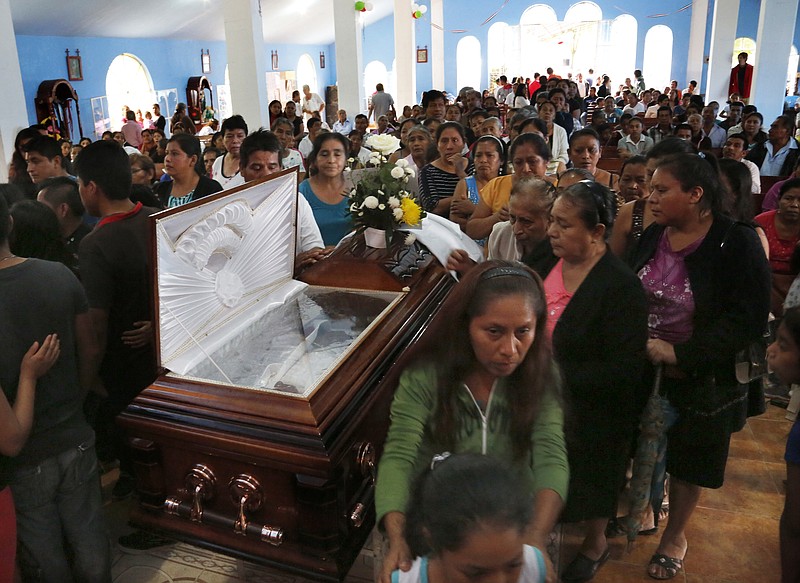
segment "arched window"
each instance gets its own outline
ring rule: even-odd
[[[466,36],[459,41],[457,45],[457,86],[459,90],[466,86],[470,86],[480,91],[482,86],[481,79],[482,62],[480,41],[475,36]]]
[[[800,58],[798,56],[798,49],[792,44],[788,63],[787,78],[787,82],[786,86],[787,90],[787,95],[794,95],[797,83],[797,75]]]
[[[733,50],[731,65],[733,67],[738,65],[738,54],[745,51],[748,55],[747,63],[754,64],[756,51],[756,43],[754,39],[746,37],[740,37],[735,40]]]
[[[365,66],[363,75],[364,93],[368,103],[371,96],[375,93],[377,84],[382,83],[386,92],[392,93],[389,89],[389,76],[385,65],[380,61],[375,60],[370,62]]]
[[[564,19],[564,28],[558,46],[563,49],[562,64],[569,70],[587,70],[597,64],[599,22],[602,20],[602,11],[598,5],[593,2],[583,1],[572,5],[568,10]]]
[[[627,77],[631,77],[636,65],[638,26],[637,20],[633,16],[625,14],[619,16],[612,21],[610,34],[611,40],[606,57],[597,61],[607,63],[605,70],[611,79],[612,87],[615,87]]]
[[[600,7],[593,2],[586,1],[582,1],[574,4],[568,9],[565,15],[564,20],[565,23],[586,22],[602,20],[602,11]]]
[[[118,56],[111,62],[106,77],[106,92],[108,103],[108,110],[112,129],[118,130],[122,126],[124,116],[123,107],[127,107],[135,111],[140,109],[143,113],[149,110],[155,101],[155,95],[152,79],[147,68],[141,60],[134,55],[125,53]]]
[[[519,69],[527,74],[531,72],[538,72],[544,75],[546,67],[556,64],[553,59],[553,48],[558,41],[553,36],[558,34],[560,30],[557,16],[552,7],[544,4],[534,4],[524,11],[520,19],[520,56]]]
[[[325,100],[324,95],[320,91],[318,84],[316,67],[313,59],[307,54],[303,54],[298,61],[296,72],[297,78],[297,86],[301,93],[302,100],[302,89],[304,85],[308,85],[312,93],[317,93]]]
[[[661,91],[670,85],[671,77],[673,34],[670,28],[664,25],[656,25],[649,29],[645,37],[644,56],[642,70],[647,87],[652,87]]]
[[[500,76],[505,74],[510,78],[516,75],[519,70],[519,50],[511,28],[506,22],[497,22],[489,28],[488,35],[487,58],[489,81],[485,86],[489,87]]]

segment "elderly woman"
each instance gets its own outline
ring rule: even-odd
[[[545,332],[546,309],[541,280],[530,269],[518,263],[488,261],[470,270],[451,292],[429,328],[404,359],[405,366],[392,405],[392,421],[379,465],[376,492],[377,520],[388,536],[389,548],[382,568],[381,583],[388,583],[394,569],[410,570],[411,554],[403,536],[411,482],[430,462],[432,455],[440,452],[479,453],[507,461],[515,470],[533,496],[534,518],[525,536],[525,542],[542,550],[564,502],[568,477],[557,375],[552,368],[550,351]],[[548,581],[555,581],[553,570],[548,568]]]
[[[544,179],[546,175],[547,166],[550,159],[550,150],[546,142],[541,136],[529,132],[516,137],[512,143],[509,153],[509,160],[513,166],[513,174],[498,177],[488,183],[481,194],[481,199],[467,224],[466,233],[474,239],[480,239],[488,236],[495,224],[509,219],[507,206],[512,187],[515,181],[528,176],[534,176]]]
[[[755,230],[720,213],[722,201],[719,175],[705,159],[693,154],[678,154],[661,160],[652,177],[649,203],[656,221],[643,233],[631,262],[645,288],[649,306],[647,354],[650,362],[663,368],[661,394],[677,413],[677,421],[667,430],[666,469],[670,476],[670,518],[648,567],[648,574],[655,579],[670,579],[680,574],[688,546],[685,532],[703,488],[722,487],[731,433],[741,428],[747,401],[747,386],[736,383],[735,354],[760,336],[766,324],[769,310],[770,281],[769,266]]]
[[[553,253],[559,260],[546,277],[544,285],[548,309],[548,330],[551,334],[555,361],[560,365],[565,382],[565,394],[572,414],[568,419],[570,482],[563,522],[585,521],[586,534],[578,554],[561,574],[564,583],[589,581],[610,555],[605,531],[610,517],[615,516],[618,496],[625,479],[630,446],[646,397],[641,377],[646,362],[645,353],[647,338],[647,306],[642,286],[635,274],[609,250],[607,243],[617,212],[614,192],[594,181],[582,181],[563,190],[554,203],[548,233]]]

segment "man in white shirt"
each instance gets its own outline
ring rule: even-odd
[[[307,85],[303,86],[302,110],[306,117],[306,119],[310,118],[313,113],[316,112],[320,114],[320,118],[323,119],[324,115],[325,103],[319,95],[310,91],[310,87]]]
[[[307,123],[308,135],[304,137],[298,145],[298,149],[305,159],[310,155],[313,149],[313,142],[320,132],[322,128],[322,121],[312,116]]]
[[[246,182],[266,177],[281,170],[281,145],[277,137],[269,131],[261,129],[249,135],[242,143],[240,151],[241,173]],[[295,274],[324,257],[328,251],[324,247],[322,237],[314,218],[313,211],[304,196],[298,196],[297,217],[297,239],[295,263]]]
[[[638,113],[644,113],[645,109],[644,105],[640,102],[637,96],[634,92],[630,92],[627,96],[627,100],[628,104],[622,110],[623,114],[625,113],[629,113],[635,117]]]
[[[338,117],[337,121],[334,122],[332,130],[337,133],[347,136],[354,129],[353,122],[348,119],[346,111],[342,109],[337,112]]]
[[[716,124],[717,111],[714,107],[707,105],[702,109],[703,129],[704,136],[706,136],[710,139],[712,148],[720,148],[724,145],[727,136],[727,132]]]
[[[643,134],[643,123],[641,119],[634,117],[628,122],[628,135],[619,141],[618,146],[618,152],[620,157],[624,159],[638,155],[645,155],[653,146],[653,139],[648,136]]]
[[[752,184],[751,193],[758,194],[761,192],[760,173],[758,166],[744,157],[748,150],[749,145],[746,137],[742,132],[728,137],[722,149],[722,157],[738,161],[744,164],[750,172],[752,180]]]

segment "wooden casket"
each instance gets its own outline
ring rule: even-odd
[[[398,357],[427,324],[452,285],[452,278],[423,245],[397,245],[389,251],[368,249],[357,235],[326,259],[302,273],[303,282],[293,278],[298,174],[287,172],[153,216],[156,345],[163,374],[118,417],[133,450],[140,501],[132,512],[131,523],[195,544],[309,576],[315,580],[343,580],[374,524],[374,485],[376,464],[386,432]]]

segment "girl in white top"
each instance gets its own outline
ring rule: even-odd
[[[406,517],[406,538],[411,550],[418,557],[410,564],[400,565],[402,569],[392,572],[391,583],[466,583],[477,580],[500,580],[504,583],[545,583],[545,564],[540,550],[525,544],[525,536],[533,508],[531,496],[517,476],[499,460],[476,454],[445,454],[434,456],[430,469],[423,473],[412,492]]]

